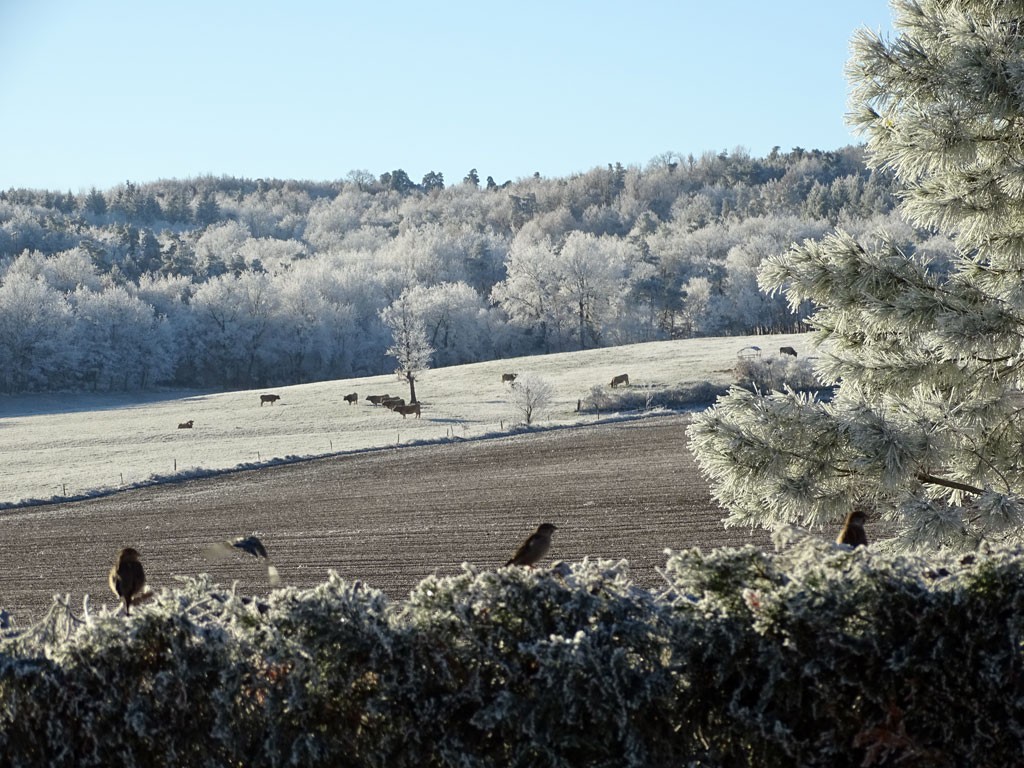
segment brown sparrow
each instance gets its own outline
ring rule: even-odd
[[[538,528],[519,548],[513,556],[505,565],[512,565],[531,566],[543,558],[550,548],[552,533],[558,528],[554,525],[549,523],[543,523]]]

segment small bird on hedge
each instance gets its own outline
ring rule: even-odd
[[[859,509],[854,509],[848,514],[842,529],[836,540],[836,544],[844,544],[853,547],[867,545],[867,539],[864,525],[866,521],[867,517],[864,511]]]
[[[549,523],[543,523],[538,528],[519,548],[513,556],[505,565],[531,566],[543,558],[550,548],[552,534],[558,528],[554,525]]]
[[[134,599],[141,595],[145,586],[145,575],[138,550],[129,547],[121,550],[116,562],[109,572],[108,580],[111,590],[120,598],[124,600],[126,615],[130,615],[130,607]]]
[[[206,554],[211,559],[224,557],[235,549],[242,551],[255,557],[267,560],[268,577],[271,585],[277,586],[280,582],[280,576],[276,567],[269,562],[269,556],[265,546],[257,536],[252,535],[244,537],[238,537],[231,541],[223,541],[206,548]]]

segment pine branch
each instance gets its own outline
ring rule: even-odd
[[[917,479],[921,482],[927,484],[932,484],[978,495],[985,493],[982,489],[959,482],[938,477],[922,471],[917,473]]]

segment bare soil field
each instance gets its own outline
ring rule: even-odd
[[[578,427],[455,444],[403,447],[165,484],[80,502],[0,511],[0,602],[22,627],[41,617],[55,595],[70,595],[72,606],[114,604],[105,577],[120,547],[132,546],[140,550],[151,589],[174,586],[176,577],[209,573],[221,585],[236,583],[243,594],[264,594],[270,589],[264,564],[243,554],[210,563],[202,552],[210,543],[255,532],[262,538],[286,586],[309,587],[323,580],[330,568],[401,600],[425,575],[458,573],[464,561],[481,568],[500,567],[541,521],[558,525],[549,557],[540,565],[591,558],[628,559],[637,584],[656,587],[665,549],[769,544],[767,533],[724,529],[718,509],[686,445],[687,415],[668,415],[646,419]]]

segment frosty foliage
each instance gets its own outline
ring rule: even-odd
[[[728,393],[729,387],[707,381],[667,385],[642,383],[616,388],[606,385],[593,385],[588,394],[579,404],[580,411],[599,414],[603,412],[648,411],[659,409],[683,410],[711,404]],[[777,356],[753,356],[739,358],[731,371],[738,386],[757,392],[788,389],[794,391],[819,393],[824,397],[829,397],[831,388],[824,387],[814,368],[814,360],[781,355]]]
[[[1009,606],[1021,603],[1021,549],[1013,548],[978,557],[882,555],[865,548],[847,550],[787,529],[776,539],[783,550],[775,555],[753,548],[672,554],[665,572],[675,589],[674,606],[693,620],[677,622],[672,650],[683,649],[689,672],[695,676],[690,724],[697,724],[709,740],[710,765],[864,766],[886,764],[921,766],[995,766],[1019,760],[1021,683],[1016,672],[1024,661],[1020,649],[1024,624]]]
[[[734,369],[734,374],[738,385],[760,391],[780,391],[787,388],[798,391],[820,390],[824,388],[814,370],[812,361],[805,358],[796,358],[785,355],[781,356],[751,357],[738,359]]]
[[[547,379],[537,374],[528,372],[518,376],[510,385],[508,398],[515,415],[522,417],[526,425],[532,425],[552,404],[555,393],[554,385]]]
[[[1024,425],[1021,419],[1024,303],[1024,188],[1021,184],[1018,123],[1024,115],[1024,46],[1018,5],[956,0],[894,1],[896,37],[886,41],[865,30],[856,36],[849,68],[855,111],[851,120],[868,136],[869,164],[894,174],[903,191],[902,213],[915,226],[932,227],[956,246],[952,252],[940,245],[933,260],[926,251],[907,249],[889,234],[857,237],[842,230],[765,260],[759,282],[771,294],[785,293],[791,308],[814,305],[809,320],[821,345],[820,377],[839,386],[831,405],[786,394],[731,393],[690,428],[699,462],[730,511],[730,523],[776,528],[787,523],[838,525],[854,504],[873,509],[873,521],[888,521],[901,546],[974,549],[983,541],[1019,541],[1024,533]]]
[[[424,579],[403,602],[390,602],[379,591],[334,575],[312,589],[279,589],[265,598],[247,597],[200,579],[186,580],[135,610],[130,618],[107,612],[74,611],[60,601],[38,627],[0,634],[0,753],[6,766],[198,765],[505,766],[857,766],[881,764],[992,767],[1016,764],[1023,735],[1024,551],[1008,548],[970,558],[921,558],[839,547],[788,529],[774,553],[752,548],[670,553],[659,590],[635,587],[625,562],[556,563],[551,569],[508,568]]]
[[[615,412],[642,411],[660,409],[681,410],[710,404],[727,391],[727,387],[706,381],[692,383],[686,383],[670,386],[660,386],[620,388],[613,389],[605,385],[594,385],[580,404],[581,411],[597,414]]]
[[[429,368],[434,350],[430,343],[422,316],[416,312],[407,290],[394,302],[381,312],[381,319],[391,332],[393,342],[385,353],[396,360],[397,366],[395,371],[399,378],[407,382],[410,387],[410,403],[416,403],[415,381],[420,372]]]
[[[859,146],[831,151],[795,149],[756,159],[741,149],[692,157],[663,154],[644,166],[609,165],[565,178],[525,178],[488,188],[469,183],[446,186],[436,173],[415,184],[401,168],[375,177],[362,170],[334,182],[203,177],[126,185],[76,195],[24,189],[0,190],[0,329],[18,329],[10,339],[0,332],[0,393],[137,390],[162,386],[252,388],[386,373],[392,336],[380,315],[405,292],[434,349],[430,367],[696,336],[800,331],[809,305],[792,314],[783,298],[757,292],[756,269],[770,255],[781,253],[792,241],[820,236],[839,220],[855,230],[879,216],[896,226],[891,176],[867,170]],[[907,248],[934,236],[905,226],[898,241]],[[111,318],[118,318],[123,334],[93,332]],[[148,353],[136,359],[132,352],[144,341]]]

